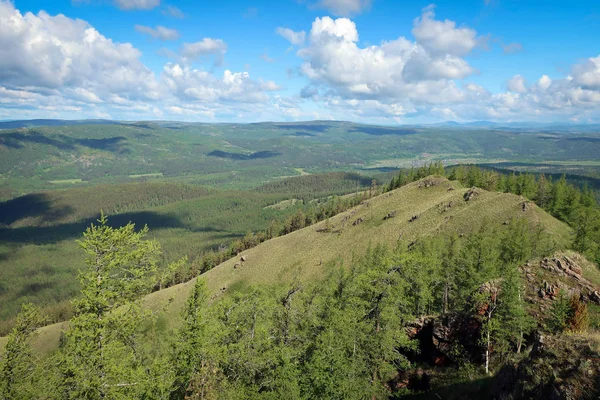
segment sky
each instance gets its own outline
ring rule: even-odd
[[[323,120],[345,120],[388,125],[453,121],[464,122],[484,120],[503,122],[529,121],[588,123],[600,123],[600,3],[596,0],[464,0],[460,1],[372,0],[195,0],[54,0],[48,1],[0,0],[0,120],[42,118],[237,122]]]

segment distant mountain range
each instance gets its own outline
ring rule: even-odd
[[[400,125],[404,127],[433,128],[456,129],[456,128],[481,129],[516,130],[544,130],[585,132],[600,131],[600,124],[581,124],[558,122],[540,123],[542,122],[504,122],[482,121],[463,122],[449,121],[427,124],[414,124]],[[156,125],[166,127],[170,125],[198,125],[207,123],[195,122],[163,121],[123,121],[99,119],[67,120],[57,119],[34,119],[30,120],[0,120],[0,130],[5,129],[14,129],[47,126],[99,125],[116,124],[114,125],[127,124],[133,124]],[[252,123],[253,125],[268,124],[289,125],[287,126],[314,124],[329,124],[370,125],[368,124],[355,123],[348,121],[309,121],[287,122],[278,122],[264,121],[266,122]],[[232,123],[232,125],[241,125],[238,123]]]

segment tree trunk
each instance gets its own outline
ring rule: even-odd
[[[486,374],[489,374],[489,358],[490,348],[490,332],[488,327],[487,336],[487,342],[485,356],[485,370]]]

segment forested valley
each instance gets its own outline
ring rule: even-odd
[[[292,207],[293,213],[270,221],[263,230],[251,232],[227,246],[204,254],[193,269],[185,256],[165,266],[159,241],[149,239],[150,230],[125,223],[114,225],[104,213],[87,228],[77,244],[86,261],[78,277],[80,292],[73,301],[72,313],[56,347],[39,348],[40,327],[47,322],[37,305],[25,304],[10,329],[0,363],[3,398],[242,398],[400,398],[417,395],[450,398],[547,398],[551,393],[577,390],[594,398],[600,391],[598,362],[600,318],[599,275],[600,213],[593,190],[572,185],[563,177],[555,181],[542,175],[511,173],[473,166],[444,167],[438,162],[394,174],[387,184],[361,182],[358,193],[316,201],[312,194]],[[391,242],[373,238],[362,253],[353,252],[350,261],[337,258],[319,260],[320,279],[293,277],[262,283],[228,283],[200,272],[247,268],[262,245],[283,246],[276,241],[305,231],[316,244],[324,236],[341,238],[350,231],[399,219],[398,212],[379,205],[404,191],[435,201],[435,218],[448,222],[457,207],[475,207],[488,196],[510,196],[497,201],[515,201],[514,215],[496,215],[489,207],[471,208],[468,229],[436,228],[423,236],[399,237]],[[189,280],[186,299],[171,297],[158,308],[149,306],[144,296]],[[561,386],[555,380],[551,363],[557,358],[571,369],[564,371]],[[412,227],[429,217],[427,212],[412,215],[411,205],[405,205],[411,218],[401,226]],[[179,300],[183,304],[177,311],[164,312]],[[233,267],[224,262],[228,259],[241,259]],[[434,198],[443,194],[461,202]],[[296,178],[305,192],[306,179]],[[554,221],[542,209],[568,225]],[[533,373],[538,377],[532,381],[523,377]]]

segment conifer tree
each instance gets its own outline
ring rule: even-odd
[[[8,336],[8,340],[3,353],[1,353],[0,362],[0,398],[8,400],[17,400],[33,398],[34,394],[34,389],[28,383],[29,378],[32,374],[35,367],[36,359],[31,347],[31,341],[35,329],[42,321],[39,309],[31,304],[28,303],[21,306],[21,310],[17,317],[14,327]]]
[[[109,226],[106,216],[102,214],[98,225],[92,224],[86,231],[79,245],[87,253],[86,269],[80,272],[81,297],[74,301],[75,314],[66,333],[61,367],[63,375],[62,388],[67,398],[101,399],[106,398],[134,398],[150,384],[144,365],[145,361],[137,338],[148,314],[142,310],[139,299],[151,289],[160,250],[158,242],[143,240],[149,229],[145,227],[137,233],[132,223],[116,229]]]

